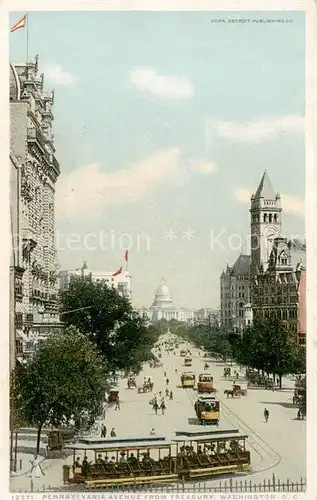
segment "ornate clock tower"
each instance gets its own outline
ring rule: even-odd
[[[266,271],[270,255],[273,245],[274,239],[280,235],[281,229],[281,214],[282,212],[280,194],[274,192],[271,182],[266,171],[265,171],[255,195],[251,196],[251,207],[250,211],[251,217],[251,271],[254,275],[258,274],[260,270]]]

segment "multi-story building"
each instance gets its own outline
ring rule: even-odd
[[[10,64],[10,146],[12,155],[20,165],[19,176],[19,207],[18,211],[19,229],[19,253],[20,265],[24,270],[22,285],[22,302],[17,313],[17,324],[22,325],[24,350],[25,353],[34,349],[35,344],[43,340],[56,328],[60,328],[57,299],[58,281],[55,240],[55,187],[60,171],[59,164],[56,159],[52,131],[54,92],[44,92],[44,74],[38,75],[38,57],[34,61],[22,64]]]
[[[289,240],[281,235],[281,222],[282,206],[280,196],[274,192],[272,185],[265,171],[256,194],[251,197],[251,270],[252,278],[251,301],[253,318],[274,316],[282,320],[290,332],[298,332],[306,326],[304,318],[306,306],[305,296],[306,278],[305,266],[306,260],[306,248],[305,243],[295,240]]]
[[[203,308],[198,310],[194,313],[194,321],[200,324],[207,324],[212,326],[217,327],[219,326],[220,318],[220,311],[216,309],[207,308]]]
[[[14,369],[17,358],[21,357],[23,350],[22,336],[23,322],[23,307],[22,301],[23,297],[23,279],[24,269],[21,265],[21,256],[19,243],[20,225],[19,211],[20,203],[20,191],[21,165],[19,161],[15,158],[13,154],[10,154],[10,211],[11,233],[11,244],[10,281],[10,297],[9,304],[10,310],[9,333],[9,349],[10,353],[9,360],[10,371]]]
[[[163,319],[169,320],[174,319],[182,322],[189,323],[193,322],[194,318],[194,310],[189,309],[185,308],[179,308],[175,306],[169,290],[164,278],[163,278],[159,286],[156,291],[154,299],[151,306],[148,311],[148,316],[151,320],[153,322]]]
[[[82,267],[75,270],[64,270],[60,271],[60,289],[63,290],[67,289],[72,278],[73,277],[85,277],[97,282],[100,281],[104,281],[110,287],[116,290],[121,296],[125,297],[131,301],[132,299],[131,278],[131,274],[127,271],[122,270],[120,274],[114,276],[114,272],[99,270],[101,271],[92,270],[88,270],[86,262]]]
[[[251,257],[248,255],[240,254],[235,263],[232,267],[227,266],[226,270],[223,271],[220,278],[220,320],[221,326],[227,329],[240,329],[244,327],[245,323],[244,316],[245,306],[250,300],[250,271]]]

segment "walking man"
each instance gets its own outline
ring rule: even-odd
[[[153,408],[155,412],[155,414],[156,416],[159,408],[159,407],[156,397],[153,404]]]
[[[105,438],[107,433],[107,429],[105,425],[106,424],[102,424],[101,429],[101,438]]]
[[[166,406],[164,399],[163,399],[161,403],[161,408],[160,406],[162,413],[163,416],[165,414]]]
[[[119,396],[117,396],[116,401],[115,411],[116,410],[120,410],[120,403]]]
[[[264,411],[264,417],[266,422],[268,422],[270,413],[268,412],[270,411],[265,408]]]

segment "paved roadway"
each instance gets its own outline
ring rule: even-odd
[[[296,409],[292,406],[293,382],[285,378],[283,391],[275,391],[260,389],[248,389],[248,395],[240,398],[228,399],[224,396],[224,390],[229,388],[233,383],[222,377],[224,365],[220,363],[209,362],[209,370],[213,376],[218,398],[221,402],[221,415],[219,429],[239,428],[242,433],[249,434],[248,445],[251,452],[253,472],[246,477],[254,482],[258,482],[271,478],[274,471],[276,479],[296,481],[306,477],[306,422],[296,420]],[[191,370],[197,375],[202,374],[205,361],[202,350],[200,357],[198,349],[191,348],[193,362],[191,368],[184,367],[184,358],[179,357],[179,349],[176,355],[163,351],[163,368],[150,369],[147,364],[137,379],[137,385],[142,385],[144,377],[152,376],[154,383],[153,393],[138,394],[136,389],[128,389],[126,380],[119,380],[121,409],[115,411],[114,406],[110,406],[106,413],[105,423],[109,434],[113,426],[118,436],[140,436],[149,435],[151,428],[155,429],[156,434],[172,438],[176,430],[195,429],[197,422],[193,406],[196,398],[196,392],[189,389],[181,389],[180,384],[181,372]],[[62,464],[73,462],[71,456],[66,459],[45,460],[42,464],[46,476],[34,481],[36,490],[50,486],[62,487]],[[150,399],[161,390],[164,391],[166,387],[164,372],[165,370],[170,381],[169,388],[173,390],[174,397],[173,401],[166,400],[167,408],[165,415],[156,415],[149,404]],[[30,479],[25,475],[11,478],[11,490],[26,491],[30,489]],[[266,406],[270,412],[270,420],[266,424],[262,414]],[[214,479],[207,482],[215,485],[220,479]],[[174,373],[176,366],[178,373]]]

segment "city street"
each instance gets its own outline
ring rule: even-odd
[[[252,472],[246,476],[256,482],[271,478],[273,471],[277,479],[295,481],[306,476],[306,457],[305,444],[306,422],[296,420],[297,410],[292,406],[293,384],[289,379],[285,379],[282,392],[262,389],[249,389],[247,395],[240,398],[229,399],[223,394],[225,389],[229,389],[233,382],[222,377],[225,364],[212,362],[208,360],[218,397],[221,402],[221,415],[219,429],[238,428],[249,436],[248,445],[251,452]],[[195,413],[193,406],[196,398],[196,391],[180,388],[180,378],[183,371],[193,371],[198,376],[203,370],[206,360],[203,356],[203,351],[198,351],[190,346],[193,360],[192,368],[184,367],[184,358],[179,357],[179,348],[176,355],[163,351],[162,357],[163,367],[150,369],[147,364],[137,378],[137,385],[142,386],[144,377],[152,376],[154,388],[152,393],[138,394],[137,389],[127,389],[127,379],[119,380],[120,400],[121,409],[116,411],[114,405],[108,405],[105,422],[108,436],[113,427],[118,437],[123,436],[146,436],[154,427],[156,435],[166,436],[168,440],[173,437],[176,430],[181,431],[198,428]],[[42,465],[45,474],[42,478],[34,480],[34,489],[62,487],[62,464],[72,464],[72,455],[67,459],[43,460]],[[156,415],[149,404],[150,399],[161,390],[163,392],[166,387],[164,372],[165,370],[169,381],[169,387],[173,392],[175,398],[171,401],[167,400],[167,409],[165,415]],[[30,479],[25,475],[11,477],[11,489],[16,491],[21,490],[25,491],[30,489]],[[265,423],[263,413],[265,406],[270,412],[270,421]],[[208,480],[209,484],[215,485],[220,479]],[[233,366],[232,371],[238,368]]]

